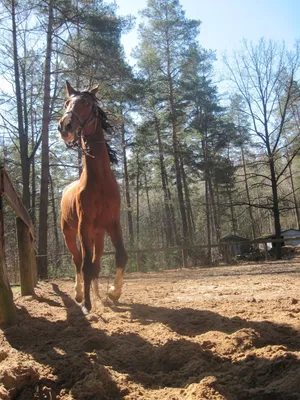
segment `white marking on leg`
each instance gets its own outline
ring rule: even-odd
[[[77,302],[81,302],[83,297],[82,281],[82,277],[81,274],[76,273],[75,286],[75,298]]]
[[[92,281],[92,287],[94,295],[94,301],[95,307],[93,306],[94,309],[101,312],[101,314],[104,310],[104,304],[101,298],[99,293],[98,278],[94,278]]]
[[[95,298],[100,298],[98,283],[98,278],[94,278],[93,280],[92,278],[92,287]]]
[[[85,306],[83,305],[81,305],[81,309],[84,315],[88,315],[89,313],[89,312]]]
[[[109,297],[114,301],[117,301],[121,295],[122,288],[123,284],[123,278],[124,270],[121,268],[117,268],[116,273],[116,275],[114,285],[111,286],[108,293]]]

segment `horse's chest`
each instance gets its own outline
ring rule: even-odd
[[[100,192],[98,195],[94,197],[93,201],[93,205],[92,209],[94,222],[95,226],[103,226],[108,224],[113,220],[116,218],[118,209],[115,202],[111,199],[103,194],[103,196]]]

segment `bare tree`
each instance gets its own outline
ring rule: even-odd
[[[288,51],[284,44],[266,40],[262,38],[256,45],[243,41],[241,51],[234,53],[232,59],[225,57],[225,63],[229,71],[229,77],[244,99],[247,107],[241,111],[249,116],[251,122],[250,131],[255,141],[265,155],[265,161],[268,166],[268,174],[257,173],[256,177],[260,176],[267,184],[270,190],[271,204],[264,204],[263,207],[272,209],[276,238],[280,238],[281,227],[280,222],[280,201],[278,188],[290,164],[299,151],[299,146],[293,146],[300,134],[299,130],[286,141],[284,133],[289,121],[289,110],[297,95],[295,83],[300,64],[299,43],[295,44],[293,51]],[[286,148],[292,148],[289,159],[284,162],[282,156]],[[276,257],[281,259],[281,246],[279,242],[276,246]]]
[[[40,256],[38,264],[38,269],[40,278],[44,279],[48,277],[47,243],[48,222],[49,180],[49,135],[50,113],[50,94],[51,90],[50,86],[51,64],[52,42],[53,37],[52,34],[54,20],[53,11],[53,6],[52,1],[50,1],[48,11],[47,41],[44,71],[44,90],[43,109],[42,132],[42,163],[41,176],[40,199],[39,224],[39,236],[38,251]]]

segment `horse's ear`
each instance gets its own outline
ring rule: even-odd
[[[66,92],[68,97],[70,97],[73,95],[79,94],[78,93],[71,85],[67,80],[66,82]]]
[[[98,93],[99,87],[101,85],[98,85],[94,87],[90,90],[88,91],[94,95],[96,95],[97,91]]]

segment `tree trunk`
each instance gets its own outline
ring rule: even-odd
[[[208,261],[209,265],[212,265],[212,259],[211,240],[211,234],[210,215],[209,199],[208,188],[208,184],[206,179],[205,182],[205,193],[206,211],[206,216],[207,234],[207,243],[209,247],[208,248]]]
[[[218,244],[221,238],[221,232],[218,217],[217,207],[216,206],[214,192],[211,179],[210,174],[208,174],[207,180],[210,198],[211,205],[212,209],[212,217],[214,222],[216,238]]]
[[[295,208],[295,214],[297,225],[298,231],[300,228],[300,220],[298,204],[297,197],[296,197],[294,181],[293,177],[292,166],[290,160],[288,149],[287,148],[286,153],[287,159],[290,177],[292,191],[294,204]]]
[[[255,221],[253,215],[251,204],[250,193],[248,183],[247,173],[246,166],[244,151],[243,147],[241,147],[242,161],[244,174],[245,182],[245,187],[246,191],[247,201],[249,205],[248,209],[249,213],[250,220],[251,224],[251,228],[252,238],[253,240],[256,236],[255,225]]]
[[[205,171],[205,180],[207,184],[207,187],[209,194],[210,201],[212,209],[212,218],[214,222],[216,238],[217,242],[219,242],[221,237],[220,229],[217,212],[216,206],[215,204],[214,193],[211,180],[210,173],[208,166],[208,151],[206,141],[204,138],[201,142],[202,142],[202,149],[204,157]]]
[[[31,165],[31,195],[32,193],[31,200],[30,215],[34,226],[36,229],[36,183],[35,162],[35,155],[32,156]],[[33,94],[31,89],[31,95],[30,99],[31,103],[30,105],[31,113],[30,117],[31,123],[31,146],[33,150],[35,146],[35,133],[36,119],[36,115],[33,108]]]
[[[172,140],[173,152],[175,168],[178,199],[181,218],[182,227],[183,243],[187,242],[189,238],[188,235],[188,228],[187,221],[185,204],[183,192],[181,173],[180,164],[179,143],[177,135],[177,126],[176,128],[177,121],[175,105],[174,92],[173,81],[171,71],[171,61],[169,45],[167,42],[167,72],[169,88],[170,118],[171,116],[172,130]]]
[[[188,226],[189,237],[193,243],[195,228],[194,221],[191,204],[190,200],[190,196],[189,189],[187,181],[183,162],[182,157],[181,157],[180,161],[182,178],[184,190],[185,197],[186,211]]]
[[[178,145],[178,141],[176,131],[176,122],[174,118],[172,120],[172,131],[173,151],[175,168],[176,176],[176,180],[178,199],[181,219],[182,227],[183,243],[187,242],[189,238],[185,204],[183,192],[182,181],[180,167],[179,152]]]
[[[78,17],[76,23],[76,41],[78,45],[75,54],[75,64],[76,78],[75,76],[76,86],[77,90],[80,90],[81,86],[80,61],[81,48],[80,43],[80,23],[79,19],[80,13],[78,2],[78,0],[76,2],[76,8]],[[82,154],[80,150],[79,149],[78,153],[79,179],[80,177],[82,172],[83,166]]]
[[[231,188],[227,182],[226,187],[227,194],[229,201],[231,217],[232,233],[235,235],[237,233],[236,220],[235,216],[233,203],[232,199],[232,195]]]
[[[126,203],[127,209],[128,227],[129,231],[130,245],[133,246],[134,242],[133,220],[132,213],[131,201],[130,196],[129,179],[127,163],[126,147],[125,134],[125,127],[123,122],[122,124],[121,129],[122,139],[121,137],[122,142],[123,158],[124,178],[125,184],[125,189]]]
[[[54,258],[56,268],[59,268],[60,264],[60,260],[59,256],[60,252],[60,247],[58,229],[58,225],[57,212],[55,202],[55,192],[52,178],[51,174],[49,174],[49,178],[51,191],[51,200],[53,219],[53,230],[55,241],[55,260]]]
[[[172,223],[172,218],[170,206],[171,202],[171,195],[168,191],[164,162],[164,156],[162,143],[161,138],[160,125],[158,120],[155,116],[155,128],[158,142],[159,158],[160,165],[161,181],[164,198],[164,205],[166,221],[165,228],[166,241],[166,245],[169,246],[173,245],[174,243],[172,228],[173,224]]]
[[[32,239],[29,230],[27,226],[20,217],[16,217],[17,237],[18,246],[19,262],[20,276],[21,296],[34,295],[34,284],[35,286],[34,277],[35,267],[33,264],[33,259],[32,255],[33,251],[32,244]]]
[[[151,232],[151,234],[153,233],[152,216],[151,204],[150,203],[149,190],[147,176],[146,172],[144,170],[144,176],[145,186],[147,202],[148,210],[149,220],[149,224]]]
[[[139,196],[140,186],[140,166],[138,154],[137,155],[137,161],[136,159],[137,165],[136,185],[136,245],[138,249],[139,247],[139,240],[140,220],[140,200]]]
[[[269,160],[270,171],[271,177],[272,192],[273,198],[273,215],[274,219],[275,233],[276,239],[280,239],[281,235],[280,215],[279,208],[278,196],[277,185],[275,168],[274,161],[273,157],[270,157]],[[276,245],[276,257],[277,259],[281,259],[282,254],[281,247],[281,242],[277,242]]]
[[[173,205],[172,195],[169,187],[168,178],[165,167],[164,168],[164,175],[167,189],[168,199],[168,206],[170,210],[170,215],[172,231],[173,233],[172,239],[173,243],[175,239],[175,245],[179,246],[181,243],[180,237],[176,225],[175,213]]]
[[[48,228],[48,203],[49,181],[49,135],[50,113],[50,91],[51,63],[52,41],[52,29],[54,20],[53,11],[52,0],[49,1],[49,12],[47,33],[46,53],[44,71],[44,95],[43,108],[42,131],[42,163],[41,176],[40,199],[39,226],[39,238],[38,251],[39,255],[38,262],[38,271],[40,279],[46,279],[48,276],[48,258],[47,254],[48,248],[48,242],[47,238]]]
[[[11,4],[12,20],[13,53],[14,65],[15,87],[17,104],[18,126],[19,141],[20,147],[20,152],[22,175],[22,183],[23,187],[22,194],[22,201],[28,211],[30,208],[30,165],[28,157],[28,138],[24,129],[23,108],[21,88],[21,81],[19,67],[18,51],[17,38],[16,15],[16,11],[15,9],[16,5],[15,0],[12,0]]]

